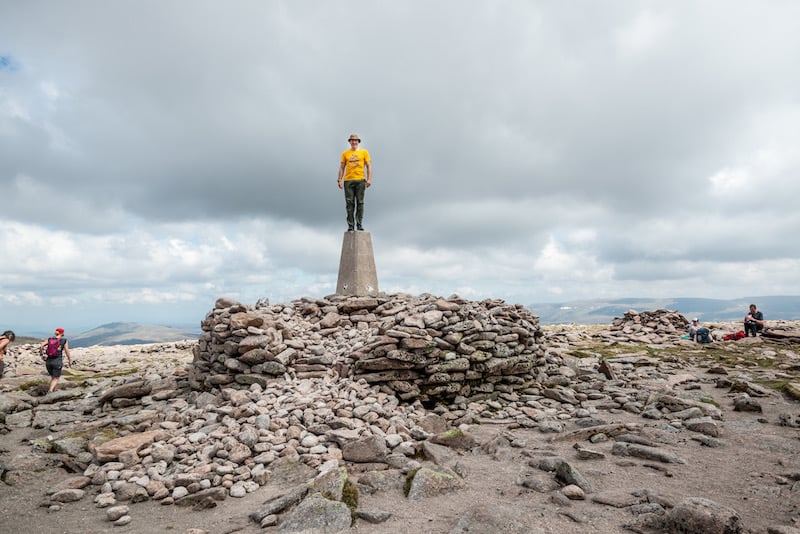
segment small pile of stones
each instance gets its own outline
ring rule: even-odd
[[[622,318],[615,318],[607,331],[599,332],[597,336],[607,341],[632,342],[655,344],[674,342],[676,338],[688,332],[689,320],[677,311],[659,309],[659,310],[639,312],[632,310],[627,311]]]

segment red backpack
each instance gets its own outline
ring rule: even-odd
[[[47,358],[50,359],[58,357],[60,354],[63,343],[62,342],[63,338],[52,337],[48,338],[48,343],[46,349]]]
[[[726,334],[723,339],[726,340],[738,340],[743,338],[747,336],[746,335],[745,332],[740,330],[734,333]]]

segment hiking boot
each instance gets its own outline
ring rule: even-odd
[[[350,232],[354,231],[354,227],[353,225],[349,225],[347,231]]]
[[[359,231],[363,231],[364,229],[362,225],[360,224],[357,225],[357,230]]]

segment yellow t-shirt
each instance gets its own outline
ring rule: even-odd
[[[368,151],[364,149],[351,150],[349,149],[342,153],[341,163],[345,165],[345,171],[343,177],[343,181],[360,180],[365,180],[365,164],[370,161],[370,157]]]

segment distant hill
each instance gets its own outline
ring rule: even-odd
[[[44,338],[40,338],[31,336],[16,336],[15,341],[15,345],[32,344],[38,344],[42,342]]]
[[[703,321],[734,321],[742,319],[746,313],[750,303],[755,303],[764,314],[766,320],[800,320],[800,296],[763,296],[761,297],[746,297],[728,300],[697,298],[627,298],[607,300],[598,299],[555,303],[541,303],[527,305],[543,324],[608,324],[616,317],[622,317],[626,311],[633,310],[638,312],[661,309],[676,310],[688,318],[698,317]]]
[[[70,347],[74,348],[98,345],[108,346],[113,345],[128,345],[169,342],[190,339],[197,339],[198,334],[166,326],[126,322],[115,322],[106,324],[80,334],[68,337]]]

